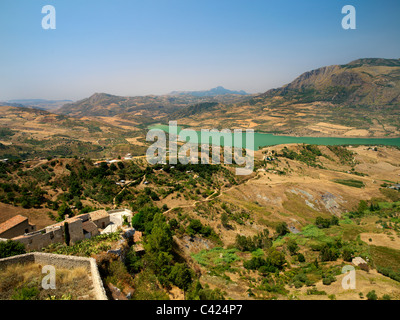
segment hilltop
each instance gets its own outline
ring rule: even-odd
[[[182,118],[177,120],[182,124],[190,126],[227,128],[232,127],[252,128],[261,132],[289,135],[318,136],[387,137],[400,136],[400,60],[392,59],[359,59],[344,65],[335,65],[324,67],[304,73],[290,83],[280,88],[269,90],[264,93],[234,105],[222,104],[217,108],[213,108],[211,113],[208,109],[200,108],[196,114],[181,112]]]
[[[256,98],[255,101],[271,98],[278,96],[282,97],[286,100],[295,100],[297,103],[323,101],[350,106],[358,106],[368,108],[398,105],[400,101],[400,60],[390,59],[360,59],[351,62],[345,65],[336,65],[324,67],[304,73],[289,84],[278,89],[270,90]]]
[[[134,119],[138,122],[143,123],[151,123],[154,119],[165,118],[171,113],[188,106],[204,102],[230,102],[243,100],[242,95],[236,94],[220,93],[217,89],[212,96],[199,94],[199,95],[182,94],[172,95],[155,95],[143,96],[125,97],[117,96],[104,93],[96,93],[89,97],[73,103],[64,104],[56,113],[77,117],[91,117],[95,116],[106,117],[110,117],[119,116],[125,119],[127,118]]]
[[[66,104],[55,112],[74,117],[101,117],[103,121],[111,123],[118,122],[145,129],[148,125],[156,123],[165,123],[169,120],[177,120],[180,124],[197,128],[230,128],[235,127],[252,128],[260,132],[288,135],[319,136],[380,137],[396,137],[400,135],[400,59],[365,58],[356,60],[344,65],[332,65],[305,72],[288,84],[280,88],[272,89],[258,95],[248,95],[243,91],[233,91],[220,87],[205,91],[173,92],[169,95],[151,96],[121,97],[103,93],[97,93],[88,98],[72,103]]]

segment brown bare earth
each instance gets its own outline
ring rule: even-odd
[[[400,237],[396,235],[391,233],[389,236],[389,234],[377,233],[361,233],[360,236],[361,240],[370,245],[386,247],[395,249],[400,250]]]
[[[366,296],[370,291],[374,290],[379,298],[386,294],[390,295],[393,300],[397,300],[400,299],[400,283],[387,278],[373,270],[368,272],[361,270],[356,270],[356,289],[345,290],[342,286],[342,281],[345,275],[345,273],[336,277],[337,280],[328,286],[327,285],[323,285],[321,281],[316,284],[316,289],[320,291],[325,291],[327,295],[307,295],[306,293],[308,288],[302,288],[299,290],[295,290],[293,294],[301,300],[329,300],[328,295],[334,295],[337,300],[367,300]],[[363,293],[363,298],[360,298],[360,293]]]
[[[21,207],[17,207],[8,204],[0,203],[0,223],[4,222],[9,219],[17,215],[21,215],[27,217],[28,217],[30,223],[36,225],[37,229],[41,229],[49,225],[54,224],[54,221],[49,218],[47,213],[53,211],[45,208],[36,209],[34,208],[29,209],[25,209]],[[52,213],[56,215],[55,211]]]

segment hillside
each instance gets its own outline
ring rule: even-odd
[[[270,90],[244,102],[233,105],[221,105],[212,111],[201,109],[198,113],[178,119],[179,123],[190,126],[228,128],[234,127],[251,128],[263,132],[288,135],[321,136],[377,137],[392,137],[400,135],[400,60],[390,59],[360,59],[345,65],[335,65],[321,68],[304,73],[292,82],[280,88]]]
[[[252,128],[260,132],[288,135],[305,136],[389,137],[399,137],[400,131],[400,59],[359,59],[344,65],[333,65],[306,72],[290,83],[280,88],[270,90],[260,95],[247,95],[240,91],[236,92],[219,87],[207,91],[175,92],[168,95],[154,96],[120,97],[102,93],[97,93],[90,97],[76,102],[67,104],[60,108],[56,113],[77,117],[99,117],[110,124],[119,123],[138,128],[144,129],[151,123],[165,123],[169,120],[176,120],[182,125],[198,128],[231,128],[235,127]]]
[[[400,299],[400,258],[399,218],[400,192],[386,187],[398,182],[400,150],[394,148],[342,147],[330,147],[303,145],[281,145],[256,151],[256,172],[244,179],[234,175],[233,167],[216,165],[165,165],[149,166],[141,159],[97,166],[90,159],[53,159],[42,161],[0,163],[0,199],[2,212],[0,222],[18,213],[29,217],[31,221],[40,226],[51,224],[51,220],[62,220],[65,214],[73,215],[101,208],[128,207],[135,213],[131,226],[143,233],[146,255],[137,255],[130,250],[124,265],[120,261],[117,269],[100,264],[110,273],[118,277],[104,277],[105,284],[119,279],[134,288],[133,300],[153,296],[158,293],[165,298],[173,285],[186,290],[185,298],[220,299],[363,299],[373,289],[381,300],[384,295],[396,300]],[[353,257],[363,257],[369,264],[357,266],[357,290],[345,290],[341,287],[342,265],[352,265]],[[45,248],[45,252],[73,252],[77,254],[92,242],[85,242],[85,246],[62,246]],[[94,238],[93,242],[99,241],[99,250],[108,250],[107,245],[101,245],[101,238]],[[264,156],[273,156],[274,160],[265,162]],[[125,185],[115,184],[121,179],[125,180]],[[163,256],[169,259],[156,259],[162,252]],[[176,273],[185,275],[177,280]]]
[[[106,156],[110,157],[125,153],[140,154],[144,152],[143,147],[129,143],[130,139],[134,139],[143,134],[133,127],[124,127],[117,124],[110,124],[97,119],[78,119],[52,113],[42,110],[22,107],[0,106],[0,158],[10,158],[31,159],[35,157],[62,156],[87,156],[95,158]]]
[[[94,117],[92,116],[109,117],[119,116],[123,118],[129,117],[139,123],[150,123],[159,118],[164,118],[169,114],[185,107],[204,102],[218,102],[225,103],[225,102],[240,101],[244,98],[240,95],[232,94],[217,94],[212,96],[204,95],[172,95],[123,97],[102,93],[96,93],[90,97],[73,103],[66,104],[57,111],[57,113],[77,117]]]
[[[289,84],[279,89],[271,90],[256,98],[255,101],[280,96],[287,100],[295,100],[299,103],[310,102],[323,101],[350,106],[353,105],[367,108],[376,107],[394,106],[400,104],[400,60],[384,59],[358,59],[346,65],[337,65],[320,68],[303,74]]]

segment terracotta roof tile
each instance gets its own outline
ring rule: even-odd
[[[0,234],[1,234],[14,227],[27,220],[28,220],[28,218],[20,215],[17,215],[12,218],[0,224]]]
[[[85,221],[87,222],[83,222],[82,226],[83,230],[85,230],[87,232],[93,233],[92,232],[97,230],[97,226],[91,221]]]
[[[96,211],[90,212],[89,214],[92,220],[95,220],[105,218],[109,216],[108,212],[105,210],[98,210]]]

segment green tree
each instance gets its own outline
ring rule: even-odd
[[[361,200],[359,203],[357,211],[360,213],[364,213],[364,211],[368,210],[368,205],[366,201],[365,200]]]
[[[342,256],[343,260],[347,262],[351,262],[352,261],[352,257],[353,253],[351,249],[347,248],[344,248],[342,252]]]
[[[192,273],[191,271],[185,264],[181,263],[176,263],[171,269],[170,274],[170,278],[172,283],[177,286],[181,289],[185,291],[188,291],[192,283]]]
[[[125,264],[127,268],[130,273],[139,273],[143,268],[143,261],[133,248],[135,247],[131,247],[126,256],[125,263]]]
[[[157,252],[161,251],[166,252],[170,252],[172,245],[172,236],[171,231],[169,227],[166,223],[162,214],[157,214],[154,219],[154,225],[152,229],[151,234],[147,236],[147,246],[149,251],[153,252]]]
[[[299,247],[294,239],[290,239],[287,244],[287,248],[289,251],[290,255],[296,255],[299,249]]]
[[[69,216],[72,214],[72,210],[70,208],[67,203],[64,202],[59,208],[58,210],[58,214],[59,218],[57,219],[60,221],[64,220],[66,215],[70,215]]]
[[[174,218],[172,218],[169,222],[169,226],[171,230],[174,230],[178,228],[179,226],[179,225],[178,221]]]
[[[221,223],[223,226],[223,227],[227,229],[230,228],[229,222],[229,218],[226,212],[223,212],[221,215]]]
[[[0,244],[0,258],[5,258],[10,257],[16,255],[24,254],[26,253],[25,248],[23,244],[19,242],[11,240],[6,240],[8,241],[1,241]]]
[[[321,261],[336,261],[338,257],[338,254],[336,250],[332,248],[331,249],[328,245],[324,245],[321,250],[320,253],[320,257]]]
[[[268,255],[268,259],[270,263],[270,264],[278,268],[278,269],[282,269],[286,261],[285,257],[283,253],[275,249],[271,249]]]
[[[278,236],[283,236],[287,234],[288,232],[289,234],[289,230],[286,222],[282,222],[277,225],[275,229],[276,229],[277,236],[280,237]]]
[[[368,293],[366,296],[368,300],[377,300],[378,298],[376,294],[375,290],[373,290],[369,292]]]
[[[68,247],[70,244],[70,237],[69,226],[68,222],[65,222],[64,225],[64,238],[65,242],[67,245]]]
[[[297,255],[298,259],[298,261],[302,263],[303,262],[305,262],[305,257],[302,253],[298,253],[298,257]]]

